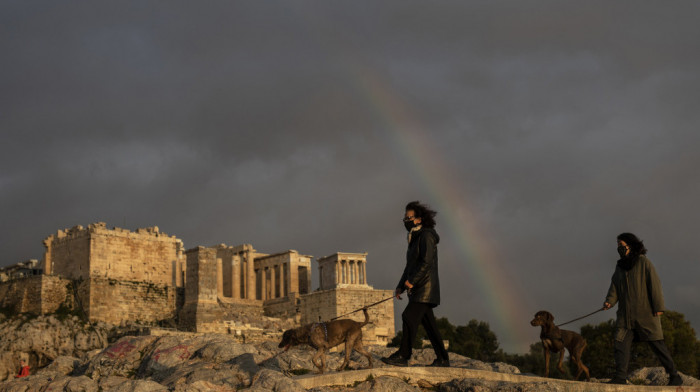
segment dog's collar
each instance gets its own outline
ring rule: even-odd
[[[309,335],[310,337],[314,330],[318,325],[322,325],[324,329],[325,340],[327,343],[328,339],[328,335],[327,330],[326,323],[314,323],[310,331]]]

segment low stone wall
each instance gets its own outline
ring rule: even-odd
[[[301,314],[300,321],[302,325],[322,321],[327,321],[333,318],[393,296],[393,290],[376,290],[369,287],[353,286],[349,285],[328,290],[316,291],[310,294],[301,296],[299,308]],[[393,300],[389,300],[368,309],[370,324],[363,328],[363,341],[367,344],[386,345],[394,336]],[[359,321],[364,321],[364,316],[362,310],[342,317]]]
[[[256,300],[223,298],[219,296],[218,303],[223,313],[224,320],[235,320],[240,321],[253,320],[257,320],[263,317],[262,301]]]
[[[67,302],[71,303],[72,295],[69,291],[70,280],[56,276],[44,275],[35,275],[0,283],[0,307],[19,313],[29,313],[40,314],[53,313],[58,309],[60,305]]]
[[[295,318],[297,315],[299,310],[298,303],[298,297],[297,293],[290,293],[290,295],[286,297],[273,299],[265,301],[263,305],[264,315],[269,317],[286,318]]]
[[[89,282],[90,299],[88,304],[82,303],[87,312],[90,321],[102,321],[107,323],[118,324],[123,321],[138,322],[152,322],[165,319],[174,318],[176,313],[176,288],[169,285],[162,285],[146,282],[118,281],[113,279],[91,278]]]

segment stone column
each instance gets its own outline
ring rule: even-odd
[[[336,260],[334,264],[334,265],[335,285],[337,286],[339,282],[339,261]]]
[[[223,297],[223,263],[221,258],[216,258],[216,271],[217,293],[218,297]]]
[[[272,299],[276,298],[276,291],[277,287],[276,283],[276,265],[274,265],[270,267],[270,288],[271,286],[270,295],[270,299]]]
[[[231,260],[231,266],[232,270],[231,281],[232,292],[231,298],[237,299],[240,298],[241,285],[240,278],[241,280],[240,268],[241,270],[240,256],[234,255]]]
[[[306,284],[307,290],[307,294],[312,292],[311,271],[311,266],[308,266],[306,270],[306,279],[307,283]]]
[[[182,287],[183,285],[183,281],[182,277],[183,273],[182,268],[182,261],[183,260],[179,259],[175,261],[175,286],[178,287]]]
[[[251,251],[246,251],[244,255],[247,264],[246,266],[247,270],[246,277],[246,298],[252,299],[256,299],[256,276],[254,266],[254,257]]]
[[[260,298],[263,302],[266,298],[266,272],[264,267],[263,267],[259,269],[261,278],[260,281],[261,286],[260,288],[261,294],[261,298]]]
[[[44,274],[49,275],[51,275],[53,271],[52,259],[51,255],[52,251],[52,242],[50,238],[48,238],[43,241],[43,243],[46,249],[44,255]]]
[[[285,274],[285,270],[288,270],[288,268],[284,268],[288,266],[287,262],[280,265],[280,295],[281,297],[285,297],[285,288],[287,285],[287,277]]]

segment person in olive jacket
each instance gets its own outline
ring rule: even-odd
[[[668,349],[664,342],[663,333],[660,320],[665,308],[661,284],[654,267],[649,259],[645,256],[647,251],[642,241],[632,233],[623,233],[617,236],[618,251],[620,255],[603,308],[607,310],[618,303],[614,348],[615,352],[616,373],[609,383],[618,384],[626,384],[626,380],[632,344],[634,340],[647,341],[668,373],[670,378],[669,385],[682,385],[682,380],[677,371]]]
[[[436,324],[433,308],[440,304],[440,291],[438,273],[438,262],[437,245],[440,238],[434,228],[435,224],[434,216],[438,213],[417,201],[408,204],[405,209],[404,225],[408,233],[408,248],[406,256],[406,265],[395,291],[396,298],[401,299],[400,295],[407,290],[409,299],[409,303],[402,314],[402,320],[403,324],[401,345],[398,351],[387,357],[381,358],[384,363],[400,366],[407,366],[412,353],[412,343],[415,339],[419,324],[422,324],[436,354],[436,360],[429,366],[449,366],[449,357]]]

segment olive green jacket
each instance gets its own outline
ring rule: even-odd
[[[605,301],[611,305],[618,304],[617,315],[617,329],[634,330],[641,341],[648,341],[663,340],[663,334],[659,316],[654,316],[654,313],[665,311],[661,282],[650,260],[645,255],[640,255],[635,265],[628,272],[617,266],[611,280],[611,284]]]

